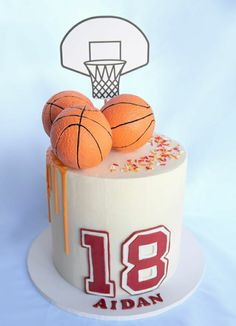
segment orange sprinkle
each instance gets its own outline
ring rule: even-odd
[[[175,159],[177,160],[184,152],[178,144],[173,147],[169,138],[158,135],[151,138],[149,142],[151,148],[148,154],[134,159],[127,159],[123,166],[118,169],[119,163],[113,163],[110,167],[110,171],[113,172],[118,171],[126,173],[129,172],[138,172],[143,169],[147,170],[151,170],[155,167],[162,166],[166,166],[169,161]]]

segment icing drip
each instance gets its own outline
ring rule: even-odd
[[[67,181],[66,177],[67,173],[67,169],[55,156],[50,148],[47,152],[47,166],[46,170],[47,182],[48,207],[48,212],[49,222],[51,222],[51,212],[50,201],[52,188],[52,184],[51,165],[53,169],[53,179],[54,201],[54,207],[55,213],[57,216],[58,212],[58,194],[57,171],[57,167],[60,172],[61,176],[62,188],[62,205],[63,213],[64,235],[64,246],[66,255],[70,254],[69,253],[68,221],[67,210]]]
[[[57,177],[56,168],[55,164],[53,164],[53,168],[54,180],[54,205],[55,213],[57,216],[58,212],[58,194],[57,181]]]
[[[52,186],[52,178],[51,174],[50,159],[48,154],[47,152],[46,163],[46,174],[47,186],[47,190],[48,206],[48,219],[50,223],[51,221],[51,211],[50,202]]]

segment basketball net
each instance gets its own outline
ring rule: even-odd
[[[84,62],[87,68],[90,75],[92,86],[93,97],[99,99],[104,98],[104,99],[108,98],[112,98],[114,96],[119,95],[119,82],[122,71],[126,61],[122,60],[99,60],[94,61],[90,61]]]

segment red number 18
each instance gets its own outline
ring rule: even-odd
[[[166,257],[169,251],[170,243],[170,232],[165,226],[158,226],[153,228],[137,231],[127,238],[122,245],[121,256],[121,262],[125,267],[121,272],[120,287],[130,294],[137,294],[152,290],[158,287],[166,277],[168,266],[168,260]],[[115,282],[110,280],[110,259],[109,236],[108,232],[83,229],[81,229],[81,245],[88,249],[89,276],[85,278],[85,289],[87,293],[98,294],[111,297],[115,296]]]

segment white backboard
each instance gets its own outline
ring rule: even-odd
[[[121,74],[124,74],[139,68],[148,64],[149,58],[149,43],[147,38],[143,32],[133,23],[123,18],[112,16],[100,16],[98,17],[92,17],[82,21],[72,27],[64,37],[61,43],[60,49],[61,51],[61,63],[63,67],[89,76],[89,73],[84,63],[93,60],[122,60],[126,61]]]

